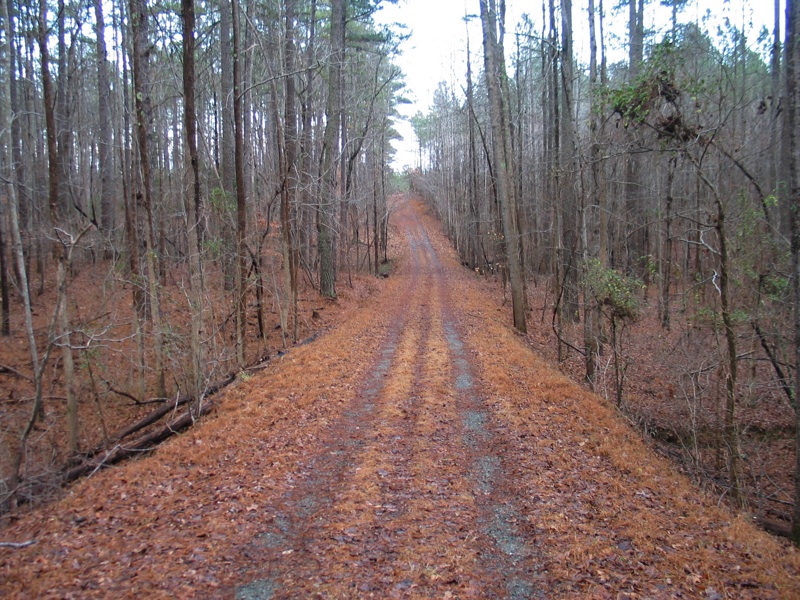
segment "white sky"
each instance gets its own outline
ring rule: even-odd
[[[412,103],[398,108],[406,120],[418,112],[426,113],[431,106],[434,92],[441,80],[451,83],[458,88],[465,83],[467,28],[462,18],[467,14],[479,15],[479,0],[399,0],[397,5],[386,4],[376,16],[376,21],[383,23],[403,23],[408,26],[412,37],[401,46],[402,54],[395,61],[404,73],[407,86],[406,96]],[[679,17],[679,21],[701,20],[708,10],[714,19],[727,15],[739,28],[745,23],[749,41],[754,44],[761,26],[765,24],[770,28],[773,17],[773,2],[769,0],[690,0],[690,5]],[[530,13],[534,23],[541,27],[541,0],[507,0],[507,26],[506,53],[510,54],[515,26],[524,12]],[[394,144],[398,152],[394,167],[401,170],[406,166],[415,166],[417,143],[408,120],[395,123],[396,128],[405,139]],[[576,54],[579,58],[585,54],[588,43],[588,2],[584,0],[573,0],[573,27],[575,31]],[[617,15],[609,8],[615,4],[616,0],[605,0],[607,41],[610,46],[624,44],[627,36],[627,11]],[[476,17],[469,28],[469,41],[473,64],[473,78],[481,74],[483,61],[480,22]],[[670,12],[659,8],[659,0],[648,0],[645,18],[645,29],[669,27]],[[608,39],[608,34],[617,32],[619,40]],[[786,0],[781,0],[781,11]],[[623,53],[617,59],[625,58]]]

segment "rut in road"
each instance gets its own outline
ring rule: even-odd
[[[283,496],[271,527],[263,536],[257,555],[261,578],[236,588],[238,598],[298,597],[311,591],[330,598],[344,595],[385,597],[394,594],[439,598],[447,594],[520,598],[539,597],[533,538],[521,529],[523,522],[509,495],[495,492],[495,481],[504,479],[503,442],[493,430],[454,318],[442,264],[419,220],[412,212],[402,220],[410,251],[407,286],[393,308],[389,326],[375,358],[350,405],[330,431],[321,453],[309,460],[306,478]]]
[[[72,487],[61,502],[20,516],[2,532],[5,541],[37,540],[37,544],[17,549],[0,548],[0,598],[236,598],[244,600],[290,598],[800,598],[800,556],[703,495],[652,451],[609,404],[565,378],[530,349],[528,340],[514,333],[493,285],[460,266],[452,249],[420,202],[404,201],[393,215],[395,271],[349,317],[312,343],[295,348],[226,391],[215,414],[145,458],[100,473]]]

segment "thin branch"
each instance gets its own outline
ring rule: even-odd
[[[795,406],[795,401],[794,392],[788,378],[786,376],[773,350],[768,343],[765,335],[756,321],[752,321],[751,325],[760,341],[761,345],[768,357],[779,380],[781,387],[788,399],[791,406]]]
[[[30,382],[34,384],[34,379],[31,377],[21,372],[14,368],[4,364],[0,364],[0,373],[7,373],[12,374],[20,378]]]
[[[274,75],[260,81],[254,83],[244,89],[239,95],[240,97],[254,89],[271,83],[275,81],[288,78],[297,75],[306,73],[309,68],[322,68],[322,64],[318,59],[316,64],[309,67],[306,66],[298,70],[287,73],[283,73],[276,75]]]

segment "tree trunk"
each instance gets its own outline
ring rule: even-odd
[[[314,162],[314,146],[312,126],[312,120],[314,108],[314,87],[315,71],[313,67],[315,52],[316,18],[316,0],[311,0],[308,23],[306,25],[308,36],[306,42],[304,85],[301,103],[301,110],[302,132],[300,139],[301,171],[299,175],[300,197],[297,219],[298,268],[301,261],[309,262],[313,237],[311,226],[317,213],[314,203],[312,191],[314,184],[314,179],[312,175],[312,166]]]
[[[10,325],[10,295],[9,274],[6,255],[7,249],[6,215],[7,209],[6,205],[9,201],[8,196],[6,196],[5,202],[0,202],[0,302],[2,302],[2,314],[0,318],[1,323],[0,328],[0,334],[4,337],[9,337],[11,332]],[[11,182],[13,178],[13,172],[5,166],[10,164],[11,152],[9,152],[0,159],[3,177],[9,177],[8,181]],[[10,106],[7,102],[0,105],[6,107],[6,110],[10,110]],[[0,117],[5,123],[7,117]],[[13,186],[13,182],[6,185]],[[0,96],[0,101],[2,101],[2,96]]]
[[[120,162],[122,166],[122,190],[124,209],[124,222],[131,286],[133,313],[132,334],[136,338],[138,358],[137,373],[137,398],[142,401],[146,394],[144,339],[143,323],[146,317],[145,285],[142,275],[139,242],[138,208],[133,189],[133,164],[131,115],[129,81],[128,52],[122,52],[120,57],[122,69],[122,107],[123,120],[120,133]],[[114,27],[120,31],[121,47],[128,48],[126,27],[116,27],[116,19],[114,19]],[[124,11],[124,3],[120,3],[120,12]]]
[[[480,224],[480,217],[478,209],[478,191],[477,187],[478,159],[476,148],[474,108],[474,88],[472,80],[472,71],[468,27],[467,29],[467,102],[469,110],[468,118],[468,137],[469,141],[468,156],[469,173],[467,189],[469,210],[467,233],[469,240],[469,248],[467,254],[467,259],[470,269],[478,268],[481,229]]]
[[[163,329],[160,302],[159,270],[158,266],[152,176],[152,161],[150,153],[150,134],[152,126],[152,110],[150,92],[151,87],[149,61],[149,11],[146,0],[130,0],[130,15],[132,31],[133,55],[133,74],[137,137],[139,151],[142,188],[141,196],[145,210],[146,229],[145,242],[145,253],[147,269],[147,285],[155,353],[156,393],[159,397],[166,397],[166,387],[163,340]]]
[[[643,11],[644,0],[628,0],[629,8],[629,21],[628,25],[629,45],[629,82],[633,82],[638,75],[643,58],[644,44],[644,38]]]
[[[49,192],[48,197],[50,216],[55,231],[54,256],[57,263],[57,296],[54,316],[55,328],[55,339],[48,341],[61,346],[63,364],[65,389],[67,400],[66,404],[68,443],[70,453],[76,453],[78,448],[78,428],[77,399],[74,392],[74,364],[70,339],[66,294],[68,255],[65,251],[62,235],[59,230],[63,216],[64,202],[60,195],[60,172],[59,165],[63,165],[58,153],[58,130],[56,126],[55,102],[52,81],[49,69],[49,57],[46,21],[46,1],[40,0],[39,32],[39,47],[41,58],[42,84],[48,155]],[[60,35],[63,35],[63,22],[59,22]],[[60,38],[59,46],[64,42]],[[60,77],[66,76],[61,72]]]
[[[639,173],[639,158],[636,154],[630,153],[626,156],[625,165],[625,171],[624,192],[626,216],[632,221],[632,227],[628,236],[627,249],[627,268],[632,271],[636,270],[640,259],[644,257],[646,250],[647,223],[645,218],[642,214],[643,203],[640,192]],[[643,39],[644,35],[643,22],[643,0],[629,0],[629,21],[628,25],[629,43],[629,49],[628,82],[633,86],[638,76],[643,59]]]
[[[291,320],[290,328],[283,333],[290,335],[293,343],[297,341],[298,320],[297,307],[297,266],[298,262],[294,232],[296,196],[298,187],[298,177],[296,168],[297,142],[298,133],[295,97],[296,93],[294,75],[288,75],[294,71],[296,51],[294,37],[295,0],[285,0],[286,20],[284,52],[284,72],[286,73],[285,90],[284,136],[285,148],[283,153],[284,159],[283,183],[281,197],[281,223],[282,245],[283,279],[284,293],[287,315],[286,321]]]
[[[0,2],[0,20],[4,26],[3,47],[0,56],[0,69],[8,75],[2,78],[2,89],[0,89],[0,102],[4,108],[0,112],[0,158],[2,169],[2,182],[7,200],[13,257],[20,277],[19,290],[22,297],[26,332],[36,388],[35,406],[32,411],[32,422],[38,415],[38,405],[41,401],[41,386],[40,365],[32,319],[32,313],[26,266],[20,229],[17,189],[13,182],[12,169],[13,162],[11,132],[12,115],[10,111],[11,83],[11,51],[12,27],[6,2]],[[18,451],[14,459],[15,465],[10,478],[10,484],[12,488],[16,487],[27,438],[32,428],[32,424],[22,432]]]
[[[787,116],[789,136],[789,179],[790,183],[791,247],[793,282],[795,371],[794,391],[796,421],[795,426],[796,431],[795,486],[792,537],[795,544],[800,546],[800,402],[796,401],[800,398],[800,364],[800,138],[797,130],[800,125],[800,0],[787,0],[786,17],[788,46],[786,51],[787,99]]]
[[[54,226],[65,219],[68,215],[68,201],[70,194],[70,181],[71,175],[70,160],[73,132],[69,96],[71,92],[70,69],[68,51],[65,38],[66,34],[66,9],[64,0],[58,0],[58,38],[57,42],[58,54],[58,77],[55,83],[57,88],[53,97],[53,106],[55,113],[56,156],[58,176],[58,188],[57,209],[54,214],[58,216],[53,222]]]
[[[110,103],[111,95],[107,62],[107,53],[105,39],[105,30],[102,0],[94,0],[97,64],[98,106],[98,166],[100,178],[100,228],[109,243],[105,257],[110,259],[113,255],[114,239],[114,199],[112,177],[112,148]]]
[[[13,34],[13,24],[6,4],[0,11],[0,19],[3,24],[4,39],[0,49],[1,57],[0,70],[6,74],[0,89],[0,155],[0,173],[2,185],[6,192],[4,201],[0,201],[0,301],[2,301],[2,336],[7,337],[11,335],[10,320],[10,274],[7,262],[8,233],[6,229],[8,221],[6,215],[12,210],[11,203],[16,201],[16,169],[12,129],[15,115],[15,104],[12,100],[12,76],[14,65],[13,50],[11,42]],[[21,281],[19,284],[21,288],[25,283]]]
[[[202,268],[199,237],[200,226],[199,209],[201,205],[201,192],[197,138],[197,121],[195,103],[195,41],[194,37],[195,17],[194,0],[182,0],[183,40],[183,70],[184,122],[186,138],[185,170],[188,181],[184,192],[188,243],[187,251],[189,260],[190,280],[189,300],[191,313],[191,377],[192,385],[191,394],[199,400],[205,385],[205,359],[202,340],[204,329],[204,322],[202,292]]]
[[[602,184],[599,171],[600,156],[598,140],[598,133],[600,117],[599,111],[596,105],[596,91],[598,87],[598,72],[595,18],[595,5],[594,0],[589,0],[588,9],[590,48],[590,73],[589,77],[590,85],[590,160],[591,166],[590,203],[603,207],[600,198]],[[583,256],[583,287],[582,285],[584,324],[585,372],[586,380],[594,390],[596,363],[596,357],[599,351],[599,342],[595,320],[598,311],[591,305],[591,295],[586,276],[590,255],[588,246],[587,215],[587,208],[584,203],[581,213],[581,221]]]
[[[720,296],[722,316],[725,333],[727,353],[727,371],[725,385],[726,391],[724,437],[727,448],[728,466],[728,472],[731,489],[731,501],[736,505],[741,505],[742,501],[740,493],[739,470],[739,443],[738,439],[736,389],[737,375],[737,361],[736,340],[730,307],[729,274],[730,269],[725,226],[725,211],[721,200],[718,195],[716,199],[717,211],[717,218],[716,227],[719,239],[720,249]]]
[[[673,218],[673,187],[677,158],[673,156],[668,160],[667,185],[667,191],[665,205],[665,223],[664,250],[661,262],[661,324],[664,329],[670,330],[671,308],[670,304],[671,294],[671,285],[673,264],[672,260],[673,248],[672,222]]]
[[[241,47],[239,17],[239,0],[232,0],[233,68],[234,142],[234,150],[236,185],[236,203],[237,273],[236,282],[237,286],[236,333],[237,359],[239,369],[244,368],[246,359],[246,312],[247,268],[246,227],[247,223],[244,154],[243,89],[241,73]]]
[[[608,241],[609,229],[609,221],[608,223],[609,210],[604,178],[598,199],[600,217],[599,220],[600,226],[598,247],[599,259],[602,267],[608,267],[609,263],[609,245]],[[601,55],[600,66],[600,82],[601,86],[607,85],[607,70],[604,31],[604,17],[603,0],[599,0],[598,4],[599,18],[600,50]],[[606,120],[602,120],[600,126],[601,134],[604,134],[605,124]],[[605,135],[600,136],[605,140]]]
[[[232,291],[236,286],[235,230],[230,224],[230,208],[236,196],[235,145],[235,126],[233,105],[234,97],[233,68],[232,54],[230,50],[232,42],[231,35],[231,0],[221,0],[220,7],[221,100],[220,118],[221,122],[220,167],[221,205],[219,209],[221,217],[220,225],[221,229],[225,290]]]
[[[334,209],[338,204],[338,162],[340,143],[342,92],[342,75],[344,52],[345,0],[332,0],[331,27],[331,41],[332,49],[328,70],[328,94],[326,110],[326,123],[322,153],[321,172],[323,185],[318,207],[318,240],[320,268],[320,292],[323,297],[336,298],[335,281],[335,262],[333,221]]]
[[[489,0],[480,0],[483,37],[485,70],[489,95],[491,120],[493,136],[492,142],[497,190],[501,206],[503,229],[506,253],[506,260],[511,287],[513,319],[514,327],[521,333],[527,333],[525,315],[525,287],[521,261],[521,244],[517,219],[518,214],[515,193],[515,169],[507,110],[508,92],[502,44],[498,42],[496,17],[493,1],[491,9],[488,4]]]
[[[733,327],[733,318],[730,304],[731,296],[729,287],[730,267],[727,233],[725,225],[726,217],[725,207],[719,190],[706,176],[701,169],[701,163],[690,154],[686,154],[694,164],[697,177],[712,193],[716,214],[715,228],[719,244],[719,285],[717,289],[720,297],[721,314],[725,336],[726,348],[725,398],[724,409],[723,440],[726,446],[726,452],[731,500],[734,505],[742,505],[739,475],[739,461],[740,455],[738,435],[736,386],[737,382],[737,361],[736,336]]]
[[[562,192],[560,207],[563,213],[561,220],[563,250],[561,267],[563,272],[562,308],[563,313],[568,320],[576,323],[579,319],[579,237],[580,221],[578,197],[581,193],[579,175],[575,179],[577,185],[566,186]],[[562,0],[562,18],[560,59],[561,69],[561,112],[562,122],[561,131],[563,138],[562,148],[563,173],[580,173],[580,162],[578,156],[577,127],[575,120],[574,93],[574,82],[572,18],[572,0]]]

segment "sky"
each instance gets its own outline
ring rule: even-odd
[[[404,119],[395,122],[395,128],[405,139],[393,142],[397,153],[393,167],[398,170],[417,165],[417,142],[408,119],[418,112],[426,113],[431,106],[434,92],[442,80],[453,84],[457,88],[464,84],[468,34],[474,76],[480,73],[483,59],[480,19],[474,18],[468,29],[464,21],[464,15],[479,15],[479,0],[399,0],[396,5],[385,4],[376,16],[376,21],[386,24],[401,23],[406,25],[411,36],[401,47],[402,54],[394,61],[404,72],[407,89],[404,96],[412,103],[398,107]],[[771,26],[773,15],[773,2],[769,0],[690,0],[690,5],[678,19],[684,21],[699,20],[708,12],[713,20],[727,15],[739,27],[744,21],[749,39],[755,40],[762,25]],[[575,51],[579,58],[588,52],[587,1],[573,0],[573,26],[575,30]],[[512,33],[523,12],[529,13],[535,23],[541,23],[541,0],[507,0],[507,32]],[[624,59],[623,46],[626,34],[627,14],[615,14],[606,7],[606,26],[611,34],[617,34],[618,42],[608,41],[619,46],[619,60]],[[651,28],[669,23],[669,12],[659,8],[657,1],[649,0],[644,27]],[[604,0],[607,6],[615,4],[614,0]]]

